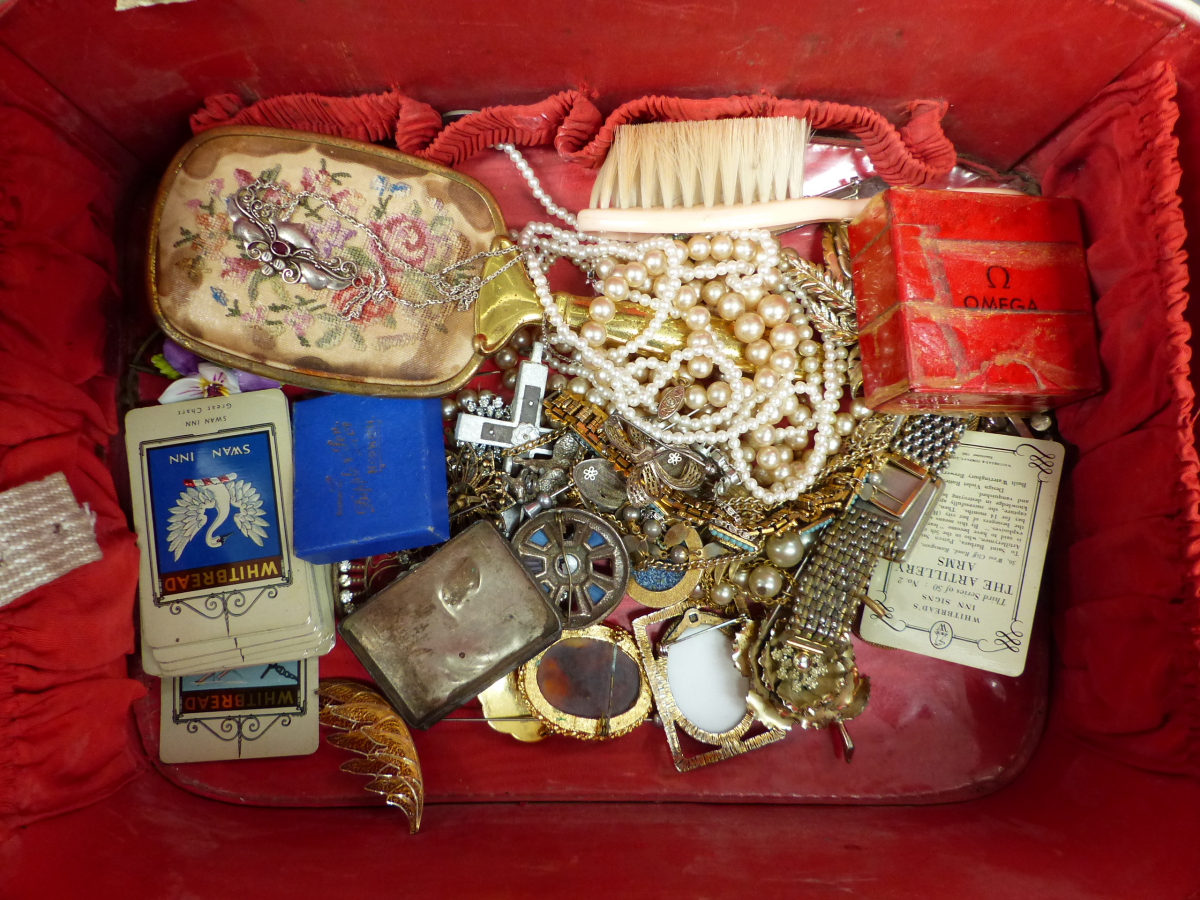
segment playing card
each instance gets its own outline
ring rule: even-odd
[[[311,571],[314,587],[316,626],[297,637],[287,637],[291,630],[271,632],[258,636],[230,639],[238,645],[232,650],[225,649],[226,641],[201,642],[197,644],[173,646],[159,650],[149,649],[155,664],[153,672],[143,661],[143,667],[152,675],[182,675],[253,664],[323,655],[332,649],[335,631],[331,575],[329,566],[312,566],[297,559],[297,569]]]
[[[143,635],[153,649],[292,629],[291,637],[314,629],[312,583],[298,568],[290,535],[292,482],[290,425],[286,400],[281,391],[264,391],[133,410],[127,416],[127,444],[134,498],[134,516],[142,557],[140,595]]]
[[[160,734],[160,759],[165,763],[175,763],[301,755],[314,753],[319,744],[318,713],[318,658],[243,667],[163,680],[161,688]]]

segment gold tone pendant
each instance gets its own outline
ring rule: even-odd
[[[677,696],[672,686],[672,675],[682,689],[681,678],[706,677],[698,696],[718,697],[723,687],[726,694],[739,685],[744,685],[748,694],[748,682],[732,663],[731,641],[723,634],[735,621],[702,609],[690,599],[633,620],[634,633],[676,769],[685,772],[737,756],[783,739],[788,734],[785,729],[768,724],[763,732],[750,737],[746,736],[760,717],[748,701],[744,701],[744,712],[727,704],[722,709],[697,701],[697,693],[689,693],[687,701]],[[703,744],[714,745],[714,749],[692,756],[685,755],[679,736],[679,730]],[[673,671],[670,654],[674,652],[681,658],[684,646],[693,641],[687,666],[680,665],[677,672]],[[670,621],[656,648],[649,635],[649,626]],[[688,707],[692,717],[704,717],[709,728],[702,727],[681,709],[681,701]],[[706,675],[725,676],[720,685],[709,684]],[[731,673],[720,670],[721,663],[728,663]],[[701,639],[711,646],[700,645]]]
[[[631,635],[617,628],[598,624],[575,630],[565,630],[560,640],[516,671],[516,685],[532,711],[552,732],[584,739],[607,739],[622,736],[644,722],[651,712],[652,694],[638,656],[638,649]]]

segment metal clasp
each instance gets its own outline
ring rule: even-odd
[[[859,491],[855,504],[865,509],[884,514],[898,521],[896,540],[892,550],[884,556],[894,561],[901,561],[918,538],[944,486],[944,482],[932,474],[927,468],[896,454],[884,454],[882,468],[868,475]]]

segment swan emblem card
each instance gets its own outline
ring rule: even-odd
[[[130,411],[125,422],[135,523],[141,552],[140,605],[145,667],[152,674],[179,675],[211,671],[215,662],[238,663],[260,658],[274,644],[289,659],[302,658],[327,640],[330,624],[323,613],[318,569],[294,557],[292,541],[292,445],[287,401],[281,391],[271,390],[168,404]]]

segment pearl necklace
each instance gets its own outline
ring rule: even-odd
[[[626,417],[664,444],[723,447],[742,484],[757,500],[773,505],[794,500],[814,486],[828,458],[869,409],[857,402],[850,413],[838,413],[846,384],[847,347],[828,334],[817,344],[800,302],[793,295],[769,293],[780,288],[780,245],[767,230],[752,230],[693,237],[686,243],[662,235],[631,243],[562,229],[547,223],[529,223],[517,240],[555,344],[574,351],[574,360],[562,369],[573,378],[569,386],[610,412]],[[585,271],[600,293],[591,303],[589,321],[573,331],[555,304],[546,272],[559,259],[567,259]],[[652,312],[642,333],[624,344],[606,349],[606,323],[615,317],[617,301],[629,301]],[[689,330],[687,345],[664,361],[640,354],[671,318],[682,319]],[[747,358],[760,366],[753,379],[744,378],[736,360],[718,342],[712,327],[712,311],[730,322]],[[498,145],[512,160],[546,211],[573,225],[573,217],[552,200],[514,146]],[[663,390],[679,381],[691,382],[683,395],[694,416],[672,414],[666,421],[657,417]],[[694,382],[717,369],[722,377],[705,388]],[[791,460],[810,443],[811,447],[797,466]],[[792,425],[775,427],[785,416]]]

